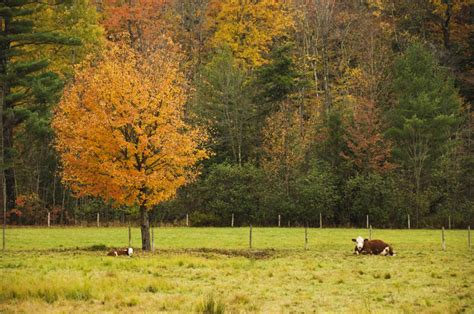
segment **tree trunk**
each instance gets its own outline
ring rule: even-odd
[[[150,230],[149,216],[148,215],[147,209],[144,205],[140,205],[141,223],[141,228],[142,246],[142,250],[147,251],[151,251]]]
[[[421,177],[420,179],[420,174],[417,170],[415,180],[416,180],[415,184],[416,192],[415,190],[416,196],[415,194],[416,200],[416,211],[415,215],[416,221],[416,228],[419,228],[419,216],[421,204],[420,203],[420,183]]]
[[[60,220],[60,224],[63,225],[64,223],[64,217],[65,201],[66,191],[64,187],[62,189],[62,198],[61,209]]]
[[[12,122],[8,119],[4,117],[3,133],[4,141],[4,161],[7,166],[5,170],[5,179],[7,202],[7,210],[13,209],[16,205],[15,180],[15,176],[13,168],[13,133],[13,129],[10,125]]]
[[[450,22],[452,15],[452,5],[453,7],[452,1],[448,0],[447,0],[442,1],[446,4],[445,17],[441,25],[443,33],[443,39],[444,45],[446,49],[450,49]]]
[[[15,175],[12,167],[13,155],[13,134],[14,122],[11,117],[8,116],[4,113],[9,109],[11,109],[5,98],[10,95],[10,87],[8,84],[7,80],[3,79],[1,83],[2,95],[0,106],[2,106],[0,119],[2,119],[1,123],[2,131],[1,129],[2,143],[2,167],[5,167],[3,172],[4,182],[4,189],[3,193],[5,198],[4,203],[6,206],[6,211],[15,208],[16,197],[15,188]],[[10,57],[6,55],[2,55],[0,58],[0,75],[5,76],[7,73],[7,65],[10,61]],[[10,29],[10,17],[8,16],[3,17],[1,30],[5,34],[9,33]],[[9,51],[10,49],[11,42],[9,40],[2,42],[0,49],[3,51]]]

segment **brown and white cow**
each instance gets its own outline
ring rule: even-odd
[[[388,244],[381,240],[371,240],[365,239],[360,236],[359,235],[356,239],[352,239],[353,242],[356,242],[356,246],[354,250],[356,255],[363,254],[376,255],[380,255],[387,256],[385,255],[395,256],[392,247]]]
[[[115,249],[111,251],[106,255],[110,256],[118,256],[122,255],[131,257],[133,253],[133,248],[126,248],[122,249]]]

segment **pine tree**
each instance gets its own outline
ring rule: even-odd
[[[421,207],[421,194],[430,183],[430,176],[432,171],[449,149],[450,144],[460,117],[461,100],[455,87],[453,80],[445,70],[437,64],[436,60],[430,52],[419,44],[415,44],[408,48],[404,55],[396,60],[393,87],[394,94],[396,98],[396,104],[390,113],[392,127],[388,130],[388,134],[394,142],[394,158],[410,175],[414,186],[416,206],[416,219],[418,224]]]
[[[8,209],[14,208],[16,199],[14,170],[13,165],[15,160],[14,141],[14,129],[34,114],[40,114],[45,112],[44,108],[54,101],[62,87],[62,82],[58,75],[47,70],[48,61],[44,59],[32,59],[31,48],[38,45],[77,45],[81,43],[76,39],[64,37],[52,32],[36,32],[33,18],[34,14],[45,6],[28,0],[6,0],[0,2],[1,35],[0,40],[0,100],[2,108],[2,122],[3,150],[7,205]]]

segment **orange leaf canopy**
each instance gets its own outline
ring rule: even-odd
[[[178,188],[193,179],[197,174],[196,163],[209,155],[201,146],[207,138],[202,130],[190,126],[183,119],[183,105],[186,99],[184,80],[178,69],[178,62],[174,61],[164,50],[147,53],[146,60],[129,47],[111,45],[99,60],[89,60],[79,67],[73,82],[67,89],[55,113],[53,124],[57,138],[56,147],[60,154],[63,167],[62,179],[79,195],[98,196],[122,205],[138,204],[149,208],[174,196]]]

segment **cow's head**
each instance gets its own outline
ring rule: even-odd
[[[364,246],[364,242],[369,240],[363,238],[360,236],[359,235],[356,239],[352,239],[353,242],[356,242],[356,247],[359,252],[362,251],[362,250]]]
[[[132,256],[133,252],[133,248],[128,248],[127,252],[128,256]]]

